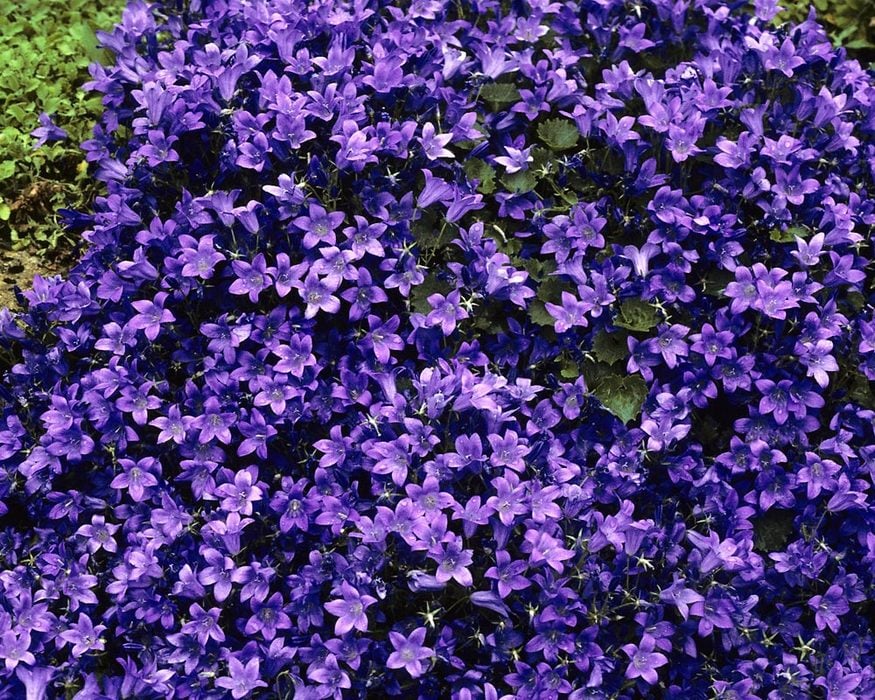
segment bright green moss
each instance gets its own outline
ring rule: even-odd
[[[63,232],[54,219],[58,207],[82,207],[96,194],[92,181],[88,177],[79,144],[90,136],[92,126],[100,112],[100,97],[85,95],[80,86],[89,79],[88,64],[104,57],[94,33],[99,29],[108,30],[119,18],[125,3],[121,0],[96,3],[92,0],[22,0],[21,2],[0,4],[0,246],[26,247],[37,253],[53,252],[63,241]],[[39,126],[38,117],[41,111],[52,114],[57,124],[68,132],[70,139],[34,150],[35,139],[29,133]]]

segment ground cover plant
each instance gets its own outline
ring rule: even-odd
[[[170,0],[129,5],[119,26],[103,39],[116,61],[91,76],[105,109],[85,154],[107,191],[91,212],[65,212],[65,222],[89,247],[68,277],[36,278],[19,315],[0,310],[0,661],[0,698],[286,698],[875,698],[875,491],[875,330],[871,240],[875,114],[872,76],[830,43],[817,23],[773,26],[775,7],[658,0],[337,2]]]
[[[22,283],[31,281],[35,269],[28,258],[39,258],[42,270],[55,268],[55,260],[65,258],[75,241],[56,222],[55,210],[65,207],[86,208],[100,189],[89,176],[79,144],[88,137],[101,109],[100,96],[88,96],[79,89],[88,76],[88,63],[110,57],[98,47],[95,30],[108,28],[119,19],[125,3],[119,0],[96,3],[89,0],[27,0],[0,4],[0,276],[0,303],[5,306],[13,302],[5,288],[7,282]],[[35,150],[34,144],[45,144]]]

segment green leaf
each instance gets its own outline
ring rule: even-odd
[[[500,302],[495,301],[491,302],[487,301],[479,307],[473,317],[473,328],[483,334],[495,334],[502,331],[506,326],[506,311]],[[442,293],[446,294],[446,291],[438,290]]]
[[[849,368],[848,398],[863,408],[867,409],[871,409],[875,408],[875,391],[873,391],[873,385],[875,382],[871,382],[854,367]]]
[[[9,206],[5,203],[0,203],[0,220],[4,221],[8,221],[11,215],[11,211]]]
[[[620,305],[619,311],[614,321],[614,325],[634,331],[643,332],[649,331],[659,323],[660,317],[656,308],[647,302],[634,298],[623,301]]]
[[[570,291],[571,288],[569,284],[565,282],[557,276],[550,276],[540,283],[536,293],[539,300],[546,302],[560,303],[562,291]]]
[[[549,119],[538,126],[537,133],[542,142],[554,151],[563,151],[573,148],[578,142],[580,135],[579,130],[574,122],[564,119]]]
[[[440,219],[431,212],[430,212],[415,223],[411,231],[415,241],[422,251],[430,253],[448,246],[457,233],[455,227],[442,223]]]
[[[537,325],[550,327],[552,328],[555,324],[555,319],[550,315],[542,301],[538,299],[535,299],[530,302],[527,309],[529,318],[531,321]]]
[[[555,277],[551,273],[555,272],[557,265],[553,260],[540,260],[533,258],[525,258],[518,261],[528,273],[531,280],[541,285],[545,280]]]
[[[431,306],[427,300],[428,296],[436,293],[447,294],[450,290],[450,285],[441,281],[433,274],[428,274],[420,285],[412,287],[410,295],[410,301],[411,307],[416,313],[428,314],[431,310]]]
[[[640,414],[643,403],[647,396],[648,390],[646,382],[638,375],[624,377],[612,376],[605,377],[595,385],[593,392],[606,409],[625,423],[634,419]]]
[[[603,362],[598,362],[586,361],[583,372],[588,387],[596,387],[606,379],[617,376],[617,371],[609,365]]]
[[[571,358],[565,358],[562,362],[560,369],[560,374],[563,379],[574,381],[582,374],[581,366]]]
[[[98,42],[95,31],[91,27],[83,23],[72,25],[69,31],[71,38],[80,47],[80,51],[90,60],[97,61],[102,58],[102,51],[98,46]]]
[[[592,347],[592,354],[598,361],[603,362],[609,365],[628,357],[628,352],[627,339],[629,334],[624,331],[612,333],[608,333],[604,331],[598,331],[595,335]]]
[[[784,230],[774,230],[770,232],[770,239],[773,241],[783,243],[791,243],[795,242],[797,236],[806,240],[811,235],[811,231],[805,227],[797,226],[791,226]]]
[[[529,258],[519,261],[528,274],[530,279],[536,282],[540,282],[545,279],[544,270],[544,262],[533,258]]]
[[[721,296],[727,285],[735,280],[734,274],[727,270],[715,270],[705,276],[701,283],[705,293],[712,296]]]
[[[860,312],[866,304],[866,297],[862,294],[856,291],[852,291],[847,293],[847,303],[853,308],[855,312]]]
[[[536,145],[532,150],[531,155],[533,159],[529,169],[536,172],[541,171],[549,172],[553,170],[555,165],[555,154],[548,149]]]
[[[483,86],[480,90],[480,97],[489,102],[497,109],[500,106],[517,102],[520,100],[520,95],[518,90],[514,84],[508,83],[491,83]]]
[[[534,173],[530,170],[523,171],[503,176],[501,182],[509,192],[516,194],[523,194],[532,191],[537,185],[538,180]]]
[[[495,192],[495,170],[483,160],[475,158],[468,158],[464,164],[464,169],[466,174],[469,179],[478,181],[477,190],[481,193],[487,195]]]
[[[557,193],[560,198],[567,204],[573,207],[579,203],[579,199],[576,193],[572,191],[563,189],[559,189]]]
[[[780,509],[771,509],[754,521],[754,547],[763,552],[773,552],[782,549],[793,531],[794,516],[792,511]]]
[[[843,44],[845,48],[850,49],[863,50],[867,50],[873,48],[874,44],[870,41],[864,38],[858,38],[848,42],[846,42]]]
[[[7,160],[0,163],[0,180],[5,180],[14,175],[16,169],[14,160]]]

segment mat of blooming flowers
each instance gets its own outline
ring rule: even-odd
[[[90,88],[102,92],[106,113],[83,148],[106,192],[92,212],[63,212],[67,225],[87,241],[87,253],[67,277],[36,278],[20,313],[0,311],[0,698],[484,698],[875,699],[875,337],[872,233],[875,216],[875,84],[871,75],[831,45],[813,18],[796,27],[772,22],[775,5],[667,0],[419,0],[390,3],[380,0],[166,0],[130,3],[119,26],[100,37],[116,62],[92,69]]]

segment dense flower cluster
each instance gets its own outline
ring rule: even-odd
[[[85,150],[107,192],[92,214],[66,212],[68,226],[82,231],[89,249],[69,278],[36,279],[22,314],[0,313],[4,379],[0,393],[0,697],[150,698],[341,697],[498,698],[875,698],[875,330],[871,235],[875,214],[875,82],[814,24],[775,26],[773,2],[761,0],[754,15],[714,0],[510,0],[323,0],[168,0],[130,4],[120,25],[101,39],[118,60],[91,73],[107,110]]]

